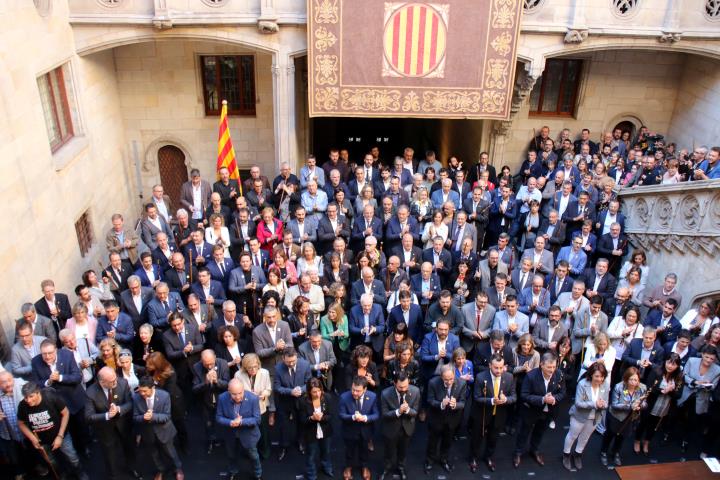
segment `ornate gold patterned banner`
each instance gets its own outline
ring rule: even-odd
[[[510,112],[522,0],[441,0],[397,2],[378,0],[308,0],[308,63],[310,116],[411,117],[507,119]]]

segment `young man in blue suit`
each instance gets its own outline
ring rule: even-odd
[[[390,311],[387,324],[387,328],[388,332],[393,332],[397,324],[404,323],[407,325],[409,334],[415,344],[420,344],[422,340],[423,328],[423,316],[422,311],[419,305],[412,303],[412,295],[410,291],[404,290],[398,294],[399,301],[397,305],[393,307]]]
[[[141,259],[141,266],[133,273],[140,278],[142,286],[151,287],[155,287],[159,282],[163,280],[163,273],[158,265],[154,264],[151,252],[143,252],[140,257]]]
[[[678,306],[678,302],[673,298],[668,298],[663,305],[662,310],[654,309],[649,311],[645,319],[642,323],[644,327],[650,326],[655,328],[658,336],[658,340],[661,345],[676,341],[682,328],[680,322],[674,314]]]
[[[423,339],[420,350],[420,354],[422,365],[423,377],[427,383],[434,376],[439,374],[442,367],[451,363],[454,350],[460,346],[459,340],[457,336],[450,332],[451,327],[449,321],[445,319],[440,319],[437,323],[434,331],[427,334]]]
[[[379,418],[380,414],[376,394],[367,390],[367,380],[362,377],[354,377],[350,390],[342,393],[339,400],[339,416],[342,423],[342,433],[345,446],[345,467],[343,473],[343,479],[352,478],[352,470],[357,467],[362,468],[362,479],[370,479],[369,456],[368,442],[373,438],[374,424]]]
[[[96,341],[98,344],[104,339],[109,337],[114,339],[124,348],[131,348],[135,333],[133,323],[131,318],[128,314],[121,312],[117,302],[111,300],[104,303],[105,315],[99,318],[96,333]]]
[[[198,269],[198,279],[191,287],[192,292],[197,296],[201,303],[214,307],[219,317],[223,303],[227,298],[221,283],[211,279],[210,270],[206,267],[202,267]]]
[[[221,394],[218,398],[216,414],[216,422],[221,428],[229,464],[230,480],[238,480],[242,478],[239,472],[240,450],[246,452],[253,465],[254,480],[262,480],[262,467],[257,447],[260,436],[259,426],[260,422],[260,410],[258,397],[252,391],[246,391],[241,381],[234,377],[228,384],[228,391]]]
[[[623,370],[633,366],[639,370],[640,378],[641,382],[645,383],[650,372],[655,366],[662,366],[664,358],[664,350],[659,342],[657,342],[657,336],[655,328],[648,326],[643,329],[642,338],[635,338],[631,340],[630,344],[625,350],[622,356]]]
[[[278,456],[278,461],[282,461],[285,457],[290,443],[290,427],[292,423],[290,419],[291,414],[296,420],[300,413],[298,407],[297,400],[305,393],[307,381],[312,375],[311,366],[305,359],[299,358],[295,349],[287,346],[283,352],[283,362],[276,364],[273,382],[273,391],[275,395],[278,420],[280,428],[280,452]],[[301,439],[302,431],[298,424],[296,431],[296,438],[301,455],[305,453],[305,449]]]

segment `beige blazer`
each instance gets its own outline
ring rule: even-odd
[[[272,393],[272,384],[268,370],[261,368],[257,372],[254,388],[251,388],[251,382],[246,372],[242,369],[238,370],[235,375],[235,378],[241,381],[245,389],[251,391],[257,395],[259,399],[259,406],[261,415],[265,413],[268,407]]]

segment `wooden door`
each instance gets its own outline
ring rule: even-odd
[[[174,207],[179,209],[180,201],[181,187],[184,182],[188,181],[188,171],[185,162],[185,155],[180,149],[172,145],[167,145],[160,148],[158,152],[158,161],[161,183],[164,189],[165,194],[169,196]],[[171,213],[175,216],[175,212]]]

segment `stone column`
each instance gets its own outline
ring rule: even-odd
[[[275,149],[275,165],[279,168],[280,163],[284,161],[290,162],[291,166],[295,165],[296,148],[294,78],[295,72],[293,58],[285,52],[281,51],[273,54],[272,74],[273,78],[273,110]]]

